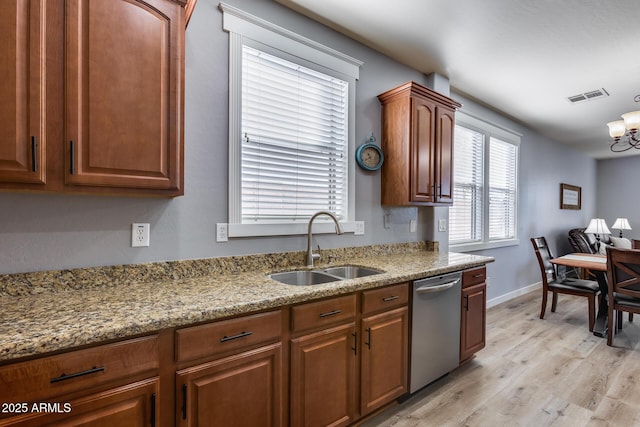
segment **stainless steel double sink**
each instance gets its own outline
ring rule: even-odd
[[[314,285],[343,280],[363,277],[383,273],[383,271],[354,265],[346,265],[314,270],[295,270],[271,274],[268,276],[272,279],[288,285],[299,285],[303,286]]]

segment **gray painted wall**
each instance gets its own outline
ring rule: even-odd
[[[640,239],[640,200],[638,196],[640,192],[640,156],[632,156],[603,160],[599,160],[597,166],[597,202],[596,215],[605,219],[610,229],[617,217],[626,217],[629,221],[632,230],[625,231],[623,235],[628,238]],[[619,230],[611,230],[614,236],[619,236]]]
[[[238,239],[225,243],[215,243],[215,224],[227,220],[228,36],[222,29],[222,15],[217,8],[217,0],[199,0],[186,34],[185,144],[185,196],[170,200],[160,199],[0,193],[0,274],[7,273],[57,269],[296,250],[305,249],[306,236],[275,238]],[[524,134],[521,152],[519,246],[480,252],[497,258],[489,268],[490,281],[489,298],[495,298],[540,280],[528,238],[534,235],[546,235],[559,253],[567,252],[566,230],[587,223],[595,208],[596,162],[568,148],[547,139],[453,91],[451,96],[462,102],[467,111]],[[364,62],[357,85],[356,116],[356,146],[367,140],[371,132],[380,135],[380,107],[376,95],[410,79],[428,85],[431,79],[319,24],[267,0],[229,0],[228,3],[359,59]],[[369,174],[356,169],[356,219],[365,221],[365,235],[320,235],[315,241],[323,247],[356,246],[390,242],[413,241],[421,239],[440,240],[445,249],[447,234],[435,231],[434,221],[448,214],[447,208],[384,208],[380,206],[380,173]],[[562,181],[583,187],[583,209],[579,211],[559,211],[559,185]],[[151,222],[151,246],[147,248],[130,248],[130,227],[132,222]],[[409,219],[418,218],[418,233],[409,233]],[[388,229],[382,225],[386,214]]]

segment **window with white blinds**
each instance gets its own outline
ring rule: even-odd
[[[363,62],[226,3],[219,3],[223,15],[223,29],[229,33],[229,129],[228,238],[306,234],[309,217],[319,211],[331,211],[339,218],[344,232],[355,232],[357,228],[355,217],[355,174],[349,154],[354,152],[356,82]],[[327,217],[320,216],[313,226],[314,233],[335,233],[334,223]]]
[[[516,212],[517,190],[517,160],[518,148],[513,144],[491,137],[489,151],[489,240],[513,239],[516,235]]]
[[[456,126],[455,130],[454,161],[454,186],[453,205],[449,210],[449,219],[450,227],[449,239],[450,243],[469,243],[482,241],[483,198],[484,188],[484,134],[461,126]]]
[[[243,223],[307,220],[316,212],[322,210],[333,212],[341,221],[347,219],[347,147],[348,83],[338,78],[327,75],[245,45],[243,49],[242,65],[241,164],[241,219]]]
[[[449,244],[457,250],[473,250],[518,244],[517,231],[518,155],[520,139],[519,135],[485,122],[463,113],[457,113],[455,130],[454,151],[454,202],[449,211]]]

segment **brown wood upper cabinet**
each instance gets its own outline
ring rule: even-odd
[[[0,97],[3,101],[0,105],[0,182],[11,182],[44,184],[46,163],[44,154],[46,145],[44,122],[45,88],[45,48],[46,44],[45,31],[46,27],[45,0],[7,0],[2,2],[2,12],[0,16],[0,50],[3,62],[3,77],[0,83]]]
[[[0,84],[0,91],[14,94],[0,112],[2,123],[11,138],[0,140],[0,188],[42,191],[176,196],[183,194],[184,0],[113,0],[109,1],[67,0],[48,0],[44,9],[45,0],[11,0],[11,14],[3,14],[2,43],[14,42],[6,60],[17,64],[14,73]]]
[[[407,206],[414,205],[447,205],[453,203],[453,134],[455,119],[455,111],[462,104],[414,82],[409,82],[377,96],[382,105],[382,147],[385,154],[385,160],[382,170],[382,193],[381,200],[383,205]]]

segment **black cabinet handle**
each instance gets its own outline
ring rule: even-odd
[[[353,352],[354,350],[354,355],[358,356],[357,355],[357,332],[353,333],[352,332],[352,336],[354,337],[354,346],[352,348]]]
[[[222,338],[220,340],[221,343],[237,339],[252,335],[252,332],[244,332],[244,331],[239,334],[232,336],[225,336]]]
[[[395,300],[396,300],[400,297],[396,295],[388,297],[382,299],[383,302],[389,302]]]
[[[104,371],[106,369],[103,367],[93,367],[93,368],[83,371],[71,374],[62,374],[61,376],[50,379],[50,383],[55,383],[75,378],[95,373]]]
[[[465,295],[465,307],[464,307],[467,312],[469,309],[469,295]]]
[[[320,319],[321,318],[323,318],[339,314],[340,312],[341,314],[341,310],[333,310],[331,311],[319,314]]]
[[[150,421],[151,427],[155,427],[156,423],[156,395],[154,392],[151,396],[151,412]]]
[[[70,174],[73,175],[74,173],[75,153],[74,141],[72,139],[70,142]]]
[[[35,172],[37,171],[37,143],[36,136],[32,136],[31,139],[32,160],[32,171]]]
[[[371,349],[371,328],[367,328],[366,330],[367,334],[367,341],[364,343],[367,345],[368,349]]]
[[[187,415],[187,385],[183,383],[182,390],[182,396],[183,400],[182,409],[182,419],[186,421]]]

